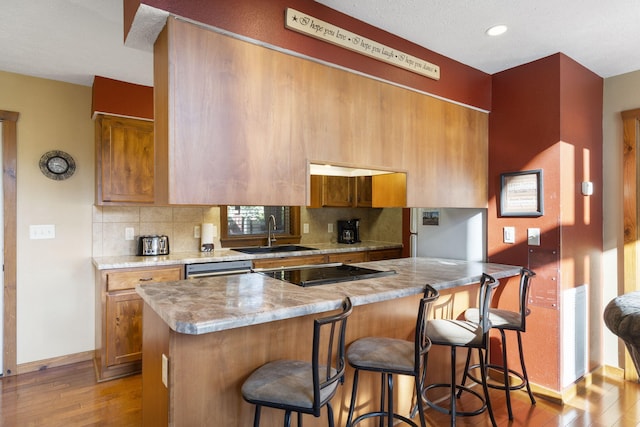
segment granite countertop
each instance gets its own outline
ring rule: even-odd
[[[335,253],[401,248],[402,244],[396,243],[373,241],[364,241],[359,243],[351,244],[329,243],[305,244],[300,245],[317,249],[303,251],[255,254],[246,254],[226,248],[219,249],[209,252],[178,252],[163,256],[120,256],[94,257],[92,261],[95,268],[99,270],[123,268],[148,267],[213,262],[260,259]]]
[[[381,261],[352,264],[380,270],[395,270],[398,274],[384,277],[310,287],[301,287],[256,273],[252,273],[140,285],[135,289],[145,302],[162,318],[171,329],[179,333],[196,335],[334,310],[340,307],[344,297],[349,296],[355,306],[378,302],[422,293],[424,285],[428,283],[441,290],[478,282],[484,271],[497,279],[518,275],[521,267],[497,264],[433,258],[402,258]]]

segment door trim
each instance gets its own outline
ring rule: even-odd
[[[640,109],[622,111],[623,129],[623,223],[624,231],[623,268],[623,286],[622,293],[629,293],[640,289],[638,282],[639,269],[640,265],[638,261],[640,254],[640,231],[638,221],[638,214],[640,214],[638,192],[640,188],[640,174],[638,169],[640,165],[639,153],[640,149]],[[625,349],[625,359],[624,364],[625,380],[638,381],[638,373],[631,367],[635,366],[629,354]]]
[[[2,124],[2,144],[4,219],[4,306],[3,363],[2,370],[4,377],[17,374],[17,358],[16,343],[17,339],[16,318],[16,275],[17,265],[16,261],[17,215],[16,205],[17,183],[17,121],[20,113],[0,110],[0,120]]]

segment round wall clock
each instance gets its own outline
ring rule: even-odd
[[[68,153],[57,150],[54,150],[47,152],[40,158],[39,165],[41,172],[47,177],[54,180],[64,180],[70,177],[74,174],[76,167],[75,161]]]

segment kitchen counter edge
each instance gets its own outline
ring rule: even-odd
[[[322,243],[316,244],[303,244],[304,246],[316,248],[315,250],[295,251],[287,252],[252,254],[245,254],[229,248],[216,249],[210,252],[178,252],[163,256],[109,256],[92,258],[93,265],[97,270],[178,265],[198,263],[233,261],[288,257],[352,252],[402,248],[402,244],[397,243],[374,241],[364,241],[356,244]]]
[[[325,312],[338,309],[346,296],[350,297],[354,306],[384,301],[420,294],[427,282],[440,291],[477,283],[484,272],[498,279],[514,276],[520,274],[520,267],[508,265],[433,258],[403,258],[399,259],[354,264],[382,270],[396,270],[398,275],[305,288],[255,273],[140,285],[135,289],[143,299],[164,321],[173,331],[184,334],[197,335]]]

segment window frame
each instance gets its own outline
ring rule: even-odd
[[[220,238],[221,246],[227,248],[253,246],[263,246],[267,245],[267,234],[248,235],[238,236],[234,235],[230,236],[228,232],[228,205],[220,205],[220,221],[221,229]],[[299,244],[301,239],[300,214],[300,206],[289,206],[290,224],[289,234],[278,234],[276,244]]]

